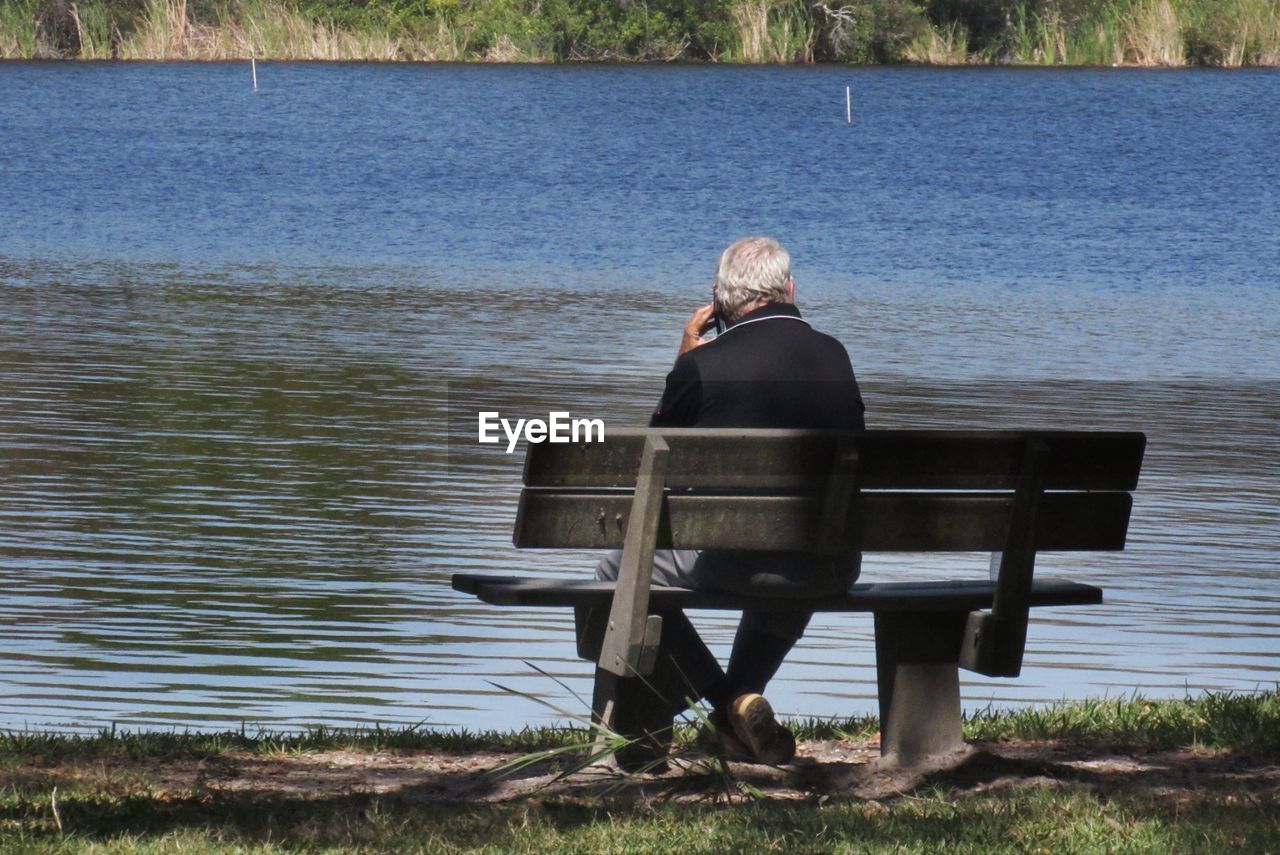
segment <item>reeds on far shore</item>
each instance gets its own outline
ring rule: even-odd
[[[1004,30],[978,49],[970,31],[958,20],[929,25],[908,44],[903,57],[912,62],[937,65],[998,63],[1020,65],[1180,67],[1189,65],[1231,67],[1280,65],[1280,0],[1119,0],[1101,5],[1095,15],[1070,17],[1063,12],[1063,6],[1048,0],[1016,6],[1009,12]]]
[[[969,41],[969,30],[958,22],[954,21],[945,27],[929,27],[906,47],[906,58],[909,62],[931,65],[956,65],[965,64],[971,61],[968,45]]]
[[[1257,66],[1280,66],[1280,0],[1221,0],[1211,11],[1201,7],[1198,14],[1190,16],[1189,39],[1194,55],[1193,59],[1204,64],[1228,67]]]
[[[38,41],[36,24],[37,16],[37,0],[9,0],[0,3],[0,58],[31,58],[38,55]]]
[[[738,34],[737,50],[729,52],[724,58],[748,63],[765,64],[812,63],[815,37],[814,27],[805,6],[798,2],[778,2],[774,0],[740,0],[731,7],[731,15]]]
[[[1123,57],[1127,63],[1144,66],[1181,66],[1187,63],[1182,19],[1170,0],[1136,0],[1120,18],[1123,35]]]
[[[114,17],[107,7],[89,0],[69,5],[69,15],[78,34],[78,59],[217,61],[259,59],[291,60],[448,61],[495,58],[508,61],[535,58],[511,54],[496,58],[468,50],[468,38],[464,28],[456,30],[442,20],[401,27],[344,27],[309,15],[280,0],[238,0],[219,7],[214,20],[198,20],[187,0],[145,0],[139,16],[127,22]],[[57,57],[59,51],[40,43],[38,0],[7,0],[0,4],[0,58],[17,59]]]
[[[842,0],[841,4],[814,0],[660,0],[612,5],[613,0],[558,0],[549,3],[515,4],[509,0],[428,0],[418,3],[377,0],[0,0],[0,59],[61,58],[145,60],[241,60],[245,59],[419,61],[699,60],[780,64],[826,61],[869,63],[1185,66],[1280,66],[1280,0],[973,0],[965,4],[932,0]]]
[[[455,60],[463,57],[462,43],[442,25],[433,32],[396,32],[389,29],[340,28],[333,23],[312,18],[275,0],[248,0],[220,9],[216,23],[192,21],[186,0],[147,0],[144,16],[129,36],[121,41],[117,55],[123,59],[236,60],[254,57],[282,60],[361,60],[384,61],[411,60]]]

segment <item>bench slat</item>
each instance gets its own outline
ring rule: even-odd
[[[856,583],[845,596],[814,601],[784,601],[777,598],[759,599],[719,593],[655,586],[649,591],[652,608],[711,609],[738,609],[758,607],[780,610],[786,603],[794,602],[797,609],[826,612],[969,611],[991,607],[996,583],[986,580],[959,580],[907,583]],[[606,608],[615,589],[615,583],[542,577],[495,576],[458,574],[453,576],[453,587],[491,604],[505,606],[555,607],[600,605]],[[1097,604],[1102,603],[1102,590],[1094,586],[1046,578],[1033,582],[1029,603],[1034,607]]]
[[[997,551],[1004,548],[1012,494],[880,493],[860,493],[852,504],[845,548],[867,551]],[[672,494],[667,497],[667,512],[658,534],[658,548],[808,550],[821,541],[822,496],[723,496]],[[569,493],[527,489],[522,493],[513,541],[517,547],[620,549],[631,502],[629,493]],[[1132,503],[1129,493],[1045,493],[1036,521],[1035,549],[1056,551],[1123,550]]]
[[[1136,487],[1146,439],[1139,432],[1059,431],[915,431],[873,431],[852,435],[858,458],[857,482],[861,489],[913,490],[918,489],[982,490],[1014,488],[1028,437],[1034,437],[1046,443],[1044,486],[1047,490],[1131,490]],[[823,489],[832,470],[839,442],[852,436],[831,431],[664,429],[660,432],[671,447],[667,486],[706,489]],[[525,484],[532,487],[633,487],[645,435],[651,431],[633,429],[609,431],[602,443],[530,444],[525,463]]]

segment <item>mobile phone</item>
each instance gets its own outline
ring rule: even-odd
[[[725,327],[723,319],[718,311],[713,314],[714,327],[717,336],[721,335],[724,331]]]

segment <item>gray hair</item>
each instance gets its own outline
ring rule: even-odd
[[[753,236],[740,239],[728,247],[721,255],[713,286],[713,296],[717,312],[728,322],[735,321],[745,313],[746,307],[762,299],[777,302],[787,302],[787,287],[791,278],[789,253],[775,240],[768,237]]]

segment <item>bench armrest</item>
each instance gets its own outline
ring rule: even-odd
[[[1038,512],[1044,489],[1044,473],[1048,447],[1038,438],[1029,438],[1020,468],[1016,490],[1009,516],[1005,547],[1000,556],[992,608],[990,612],[977,611],[970,613],[965,629],[960,664],[964,668],[990,676],[1015,677],[1019,675],[1024,651],[1036,552],[1035,536]]]
[[[662,618],[649,613],[649,596],[654,555],[662,513],[669,447],[661,435],[651,434],[645,439],[630,516],[627,520],[618,579],[599,661],[599,667],[618,676],[646,675],[652,671],[661,634]]]

